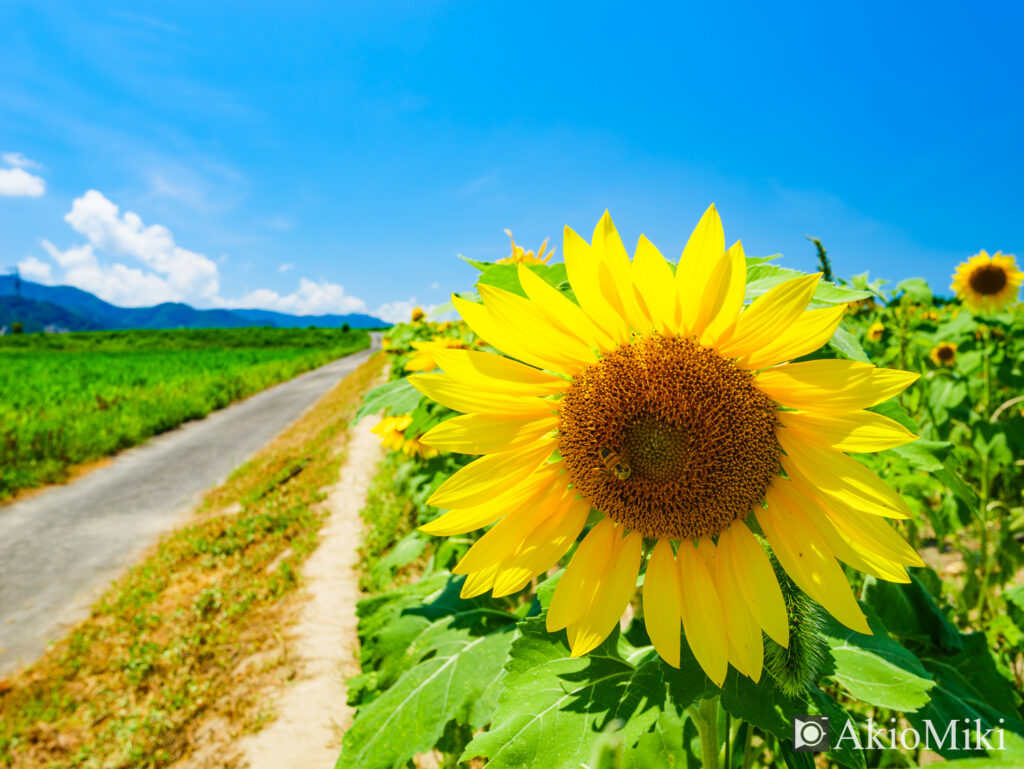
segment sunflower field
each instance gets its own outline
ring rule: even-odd
[[[783,266],[777,257],[747,257],[740,243],[729,246],[713,205],[700,220],[676,264],[642,236],[631,258],[606,212],[588,240],[566,228],[559,261],[516,245],[506,260],[470,263],[479,271],[475,287],[432,315],[458,319],[434,323],[417,311],[386,338],[391,379],[368,393],[358,416],[383,414],[374,430],[389,450],[365,512],[363,599],[359,606],[360,675],[348,683],[355,720],[344,736],[338,769],[420,766],[562,769],[701,767],[707,769],[954,766],[1024,768],[1024,451],[1024,313],[1016,297],[1023,276],[1012,257],[982,252],[955,268],[951,291],[913,278],[893,286],[865,275],[837,280],[819,243],[820,272],[808,276]]]

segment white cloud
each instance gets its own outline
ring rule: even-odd
[[[29,256],[17,263],[18,270],[22,278],[34,282],[44,284],[49,284],[53,283],[52,265],[42,261],[34,256]]]
[[[65,219],[77,232],[86,236],[93,247],[105,252],[132,256],[162,276],[173,295],[180,298],[195,297],[211,300],[218,295],[219,288],[218,266],[204,255],[177,246],[170,231],[162,225],[145,226],[137,214],[127,210],[121,216],[118,207],[97,190],[89,190],[81,197],[76,199]]]
[[[1,155],[0,156],[4,162],[13,167],[19,168],[40,169],[42,165],[18,152],[8,152]]]
[[[120,263],[104,264],[99,261],[91,244],[86,244],[61,251],[49,241],[43,240],[42,245],[51,257],[65,271],[61,282],[89,292],[113,304],[128,307],[149,306],[170,301],[180,301],[184,298],[166,281],[157,274],[126,266]],[[41,262],[44,267],[51,266]]]
[[[300,315],[343,314],[366,311],[366,305],[363,300],[346,294],[342,286],[325,280],[315,282],[302,277],[298,290],[290,294],[282,295],[270,289],[259,289],[237,299],[229,300],[219,300],[218,305],[230,308],[250,308],[265,309]]]
[[[433,282],[430,287],[433,290],[439,290],[441,287],[439,282]]]
[[[39,197],[45,193],[45,181],[40,177],[30,174],[21,168],[0,169],[0,196],[19,197]]]
[[[411,318],[412,310],[417,307],[421,308],[428,316],[438,305],[426,305],[420,304],[414,297],[407,301],[394,301],[383,304],[370,313],[373,316],[390,323],[408,322]]]
[[[113,304],[131,307],[148,306],[169,301],[186,302],[200,307],[259,308],[300,315],[368,313],[390,322],[408,321],[414,307],[420,306],[429,314],[437,305],[420,305],[414,296],[407,301],[386,302],[371,312],[364,300],[346,293],[342,285],[323,279],[316,281],[301,277],[295,292],[285,294],[263,287],[233,300],[219,296],[219,266],[204,255],[177,245],[169,229],[159,223],[147,226],[135,212],[123,211],[98,191],[90,190],[74,201],[65,221],[88,241],[62,250],[49,240],[40,241],[52,264],[32,256],[27,257],[18,265],[26,278],[40,282],[63,283],[88,291]],[[108,261],[111,256],[128,256],[142,263],[139,267]],[[289,262],[278,266],[279,273],[291,272],[297,266]]]

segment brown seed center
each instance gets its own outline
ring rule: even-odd
[[[559,449],[575,488],[596,508],[618,522],[649,537],[666,537],[682,540],[716,535],[752,510],[778,472],[780,448],[775,435],[775,404],[757,388],[752,375],[690,338],[654,336],[634,340],[578,373],[560,406]]]
[[[977,293],[985,296],[997,294],[1007,285],[1007,275],[1005,270],[997,264],[987,264],[974,268],[969,277],[969,283],[972,289]]]
[[[943,361],[947,361],[952,359],[954,355],[954,351],[953,348],[947,345],[943,345],[938,348],[937,353],[938,358]]]

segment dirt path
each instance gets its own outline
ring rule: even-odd
[[[321,530],[321,544],[303,566],[303,593],[308,596],[297,623],[289,630],[298,674],[276,704],[277,719],[257,734],[243,738],[238,747],[250,769],[330,769],[336,763],[340,747],[340,736],[351,722],[352,710],[346,706],[345,679],[358,673],[355,607],[360,596],[357,568],[362,525],[359,514],[382,452],[379,442],[369,431],[378,417],[367,417],[351,430],[345,465],[326,502],[331,515]]]

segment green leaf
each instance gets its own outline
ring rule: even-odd
[[[686,728],[694,732],[694,725],[673,707],[667,707],[659,715],[651,731],[641,736],[636,746],[625,746],[620,769],[651,769],[655,767],[667,769],[681,769],[685,767],[700,768],[699,756],[689,752],[685,736]]]
[[[518,266],[514,264],[496,264],[486,268],[479,277],[477,283],[497,287],[524,297],[526,295],[520,284],[518,277]],[[556,288],[568,279],[564,263],[557,263],[548,265],[543,264],[526,266],[533,272]]]
[[[929,642],[940,649],[951,651],[963,651],[961,634],[940,609],[931,595],[914,575],[910,573],[911,582],[907,584],[898,584],[870,577],[865,580],[862,596],[862,600],[873,608],[889,631],[901,637],[909,637]]]
[[[379,386],[367,392],[352,422],[354,424],[365,416],[384,410],[385,415],[398,415],[410,413],[418,406],[424,396],[403,378]]]
[[[417,531],[413,531],[395,544],[391,550],[372,567],[370,575],[376,584],[382,584],[389,580],[395,571],[417,559],[426,547],[426,540],[424,535]]]
[[[350,728],[345,734],[337,769],[390,769],[433,747],[441,737],[447,724],[454,719],[466,724],[479,720],[479,714],[474,717],[475,702],[488,692],[494,680],[502,674],[502,666],[515,633],[510,617],[499,617],[496,612],[473,610],[444,617],[428,626],[412,645],[416,661],[388,690],[359,710]]]
[[[662,677],[665,668],[651,649],[641,654],[632,663],[617,654],[617,631],[597,649],[582,658],[571,658],[563,633],[547,634],[543,618],[535,618],[520,624],[522,635],[513,642],[496,711],[489,731],[475,737],[463,753],[463,762],[478,756],[487,758],[489,769],[530,766],[548,769],[576,769],[587,759],[596,741],[617,723],[624,745],[633,746],[655,724],[666,701],[666,687]]]
[[[943,470],[943,460],[948,454],[952,447],[951,443],[943,441],[931,441],[923,439],[919,439],[909,443],[893,448],[893,452],[905,458],[910,463],[912,467],[932,473]]]
[[[857,339],[845,326],[841,324],[837,328],[828,344],[845,358],[862,362],[867,363],[871,362]]]
[[[805,274],[793,269],[781,267],[773,264],[761,263],[751,265],[748,259],[747,284],[744,300],[751,301],[782,283]],[[846,303],[870,297],[870,292],[821,281],[815,291],[812,302],[831,304]]]
[[[831,676],[857,699],[870,704],[903,712],[913,711],[924,706],[929,701],[928,692],[934,685],[927,671],[916,657],[888,636],[884,626],[869,607],[864,607],[873,635],[864,635],[842,626],[829,616],[825,631],[834,666]]]
[[[933,297],[931,290],[924,278],[909,278],[898,283],[896,287],[896,291],[902,291],[905,296],[918,303],[928,305],[932,305]]]

